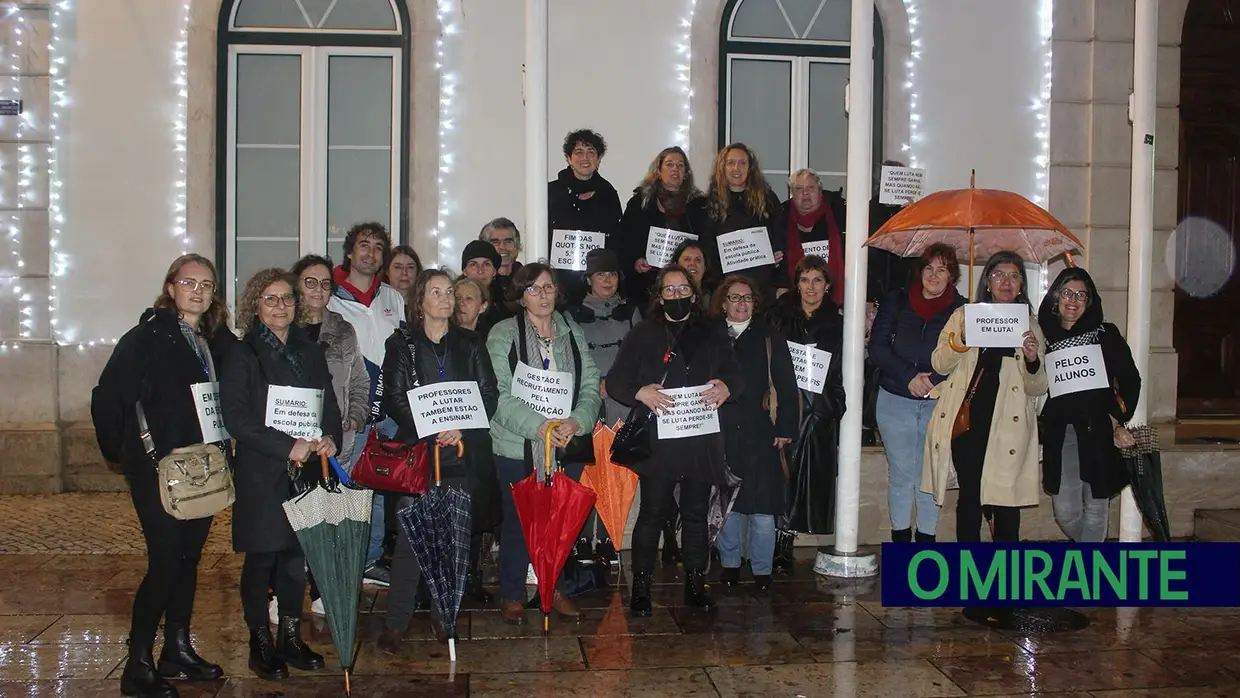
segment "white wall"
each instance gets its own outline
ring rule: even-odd
[[[67,64],[69,105],[61,112],[63,201],[64,217],[60,246],[69,253],[68,268],[58,280],[59,328],[69,342],[117,337],[136,322],[141,311],[153,302],[167,266],[181,251],[181,242],[173,236],[175,188],[179,166],[172,129],[178,98],[174,81],[174,50],[185,21],[182,2],[139,0],[77,2]],[[214,241],[204,240],[199,250],[209,254]]]

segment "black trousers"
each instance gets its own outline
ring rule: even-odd
[[[417,592],[421,582],[421,571],[419,562],[399,521],[398,512],[409,506],[416,498],[409,496],[401,496],[397,501],[392,519],[396,523],[398,532],[393,554],[390,572],[390,585],[387,592],[387,608],[384,626],[402,634],[407,628],[415,612]],[[443,486],[464,487],[465,478],[442,478]],[[475,532],[471,540],[470,551],[471,557],[480,542],[481,533]]]
[[[148,568],[134,598],[130,638],[135,645],[152,646],[162,616],[168,626],[188,626],[192,615],[199,562],[213,519],[208,518],[185,521],[175,519],[164,511],[159,494],[158,476],[152,468],[127,477],[131,496],[144,537],[148,556]]]
[[[980,542],[983,511],[980,492],[984,461],[985,441],[979,446],[968,439],[967,434],[953,442],[953,462],[956,470],[959,487],[956,515],[956,537],[958,542]],[[988,505],[987,510],[992,514],[994,527],[993,542],[1019,542],[1020,508]]]
[[[240,580],[240,587],[244,618],[249,628],[268,627],[268,588],[274,588],[280,615],[284,617],[301,617],[303,609],[307,583],[304,552],[298,546],[276,552],[246,553]]]
[[[675,487],[680,484],[679,506],[682,524],[682,538],[681,545],[685,570],[705,570],[708,564],[708,531],[707,518],[711,488],[707,483],[680,481],[672,478],[642,475],[639,481],[641,501],[638,517],[633,531],[632,554],[634,572],[653,572],[659,540],[670,513],[676,508]]]

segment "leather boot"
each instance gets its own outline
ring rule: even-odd
[[[794,548],[796,535],[794,532],[781,529],[777,530],[776,547],[773,559],[773,569],[777,572],[791,572],[795,566]]]
[[[652,613],[651,589],[653,580],[650,572],[635,572],[633,576],[631,593],[630,612],[637,617],[650,617]]]
[[[715,603],[708,593],[705,584],[705,572],[701,570],[687,570],[685,576],[685,606],[707,609],[714,608]]]
[[[157,672],[153,656],[153,642],[131,638],[129,642],[129,655],[122,674],[120,685],[122,695],[140,698],[178,698],[178,691]]]
[[[282,680],[288,678],[288,671],[286,663],[278,654],[269,628],[265,625],[250,629],[250,647],[249,668],[259,677],[266,680]]]
[[[663,564],[668,565],[673,565],[684,561],[676,539],[677,521],[677,517],[671,517],[665,523],[662,534],[663,540],[663,545],[661,557]]]
[[[484,607],[490,606],[494,599],[494,595],[483,587],[479,573],[475,572],[471,572],[467,574],[466,589],[466,595]]]
[[[740,568],[723,568],[720,573],[719,582],[722,589],[727,591],[736,586],[739,581],[740,572]]]
[[[501,602],[501,616],[505,623],[513,625],[520,625],[526,623],[525,604],[520,601],[510,601],[506,600]]]
[[[302,640],[300,629],[302,620],[298,617],[280,617],[279,634],[277,638],[277,650],[282,659],[290,666],[307,671],[320,669],[324,667],[325,663],[322,656],[312,651]]]
[[[403,638],[403,634],[393,629],[385,627],[381,633],[377,641],[377,648],[386,655],[393,656],[398,654],[401,646],[401,642]]]
[[[415,611],[426,611],[432,609],[432,604],[429,589],[426,582],[425,576],[421,576],[419,580],[418,587],[415,596]]]
[[[936,543],[936,534],[927,534],[918,530],[915,534],[915,542],[921,544]]]
[[[902,529],[893,529],[891,532],[891,538],[893,543],[907,543],[912,541],[912,528],[904,528]]]
[[[198,656],[191,643],[188,625],[165,623],[165,640],[158,664],[158,672],[165,677],[183,677],[193,681],[206,681],[218,679],[224,675],[221,666],[210,663]]]
[[[551,604],[552,610],[564,617],[579,621],[582,619],[582,614],[575,602],[574,602],[558,590],[556,590]]]

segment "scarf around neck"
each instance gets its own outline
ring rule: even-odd
[[[596,191],[598,184],[599,176],[596,171],[589,179],[584,180],[578,179],[571,168],[564,168],[558,175],[559,182],[566,186],[569,192],[573,195],[579,197],[580,195]]]
[[[306,382],[306,369],[302,354],[296,347],[290,347],[295,329],[290,327],[288,341],[282,343],[268,327],[260,322],[257,326],[259,337],[261,341],[276,352],[280,359],[293,373],[298,382]]]
[[[829,202],[824,198],[818,209],[803,215],[792,205],[790,211],[788,227],[788,241],[786,255],[788,272],[793,284],[797,282],[795,269],[804,257],[801,236],[801,228],[811,230],[824,220],[827,228],[828,253],[827,266],[830,273],[832,286],[828,293],[832,301],[838,305],[844,302],[844,251],[842,247],[842,235]]]
[[[950,307],[955,300],[956,294],[955,288],[950,286],[936,298],[927,298],[923,292],[923,286],[921,280],[917,280],[910,286],[909,293],[910,305],[914,312],[924,321],[929,321]]]

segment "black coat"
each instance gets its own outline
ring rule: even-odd
[[[796,439],[800,417],[800,398],[791,357],[784,336],[760,318],[755,318],[734,342],[734,348],[744,374],[744,382],[750,388],[736,399],[720,407],[721,426],[725,435],[725,446],[729,467],[742,481],[734,507],[738,513],[780,515],[785,511],[785,492],[788,482],[779,452],[773,445],[775,437]],[[763,402],[770,385],[775,387],[777,399],[776,423],[772,423]],[[718,324],[726,329],[725,321],[717,320]],[[770,354],[768,374],[768,341]]]
[[[729,403],[740,399],[746,390],[743,372],[726,334],[714,323],[690,320],[682,330],[662,385],[668,389],[701,385],[717,378],[729,387]],[[643,320],[626,337],[606,379],[609,396],[628,407],[638,405],[636,394],[642,387],[659,382],[665,371],[664,358],[669,349],[672,325],[660,317]],[[652,439],[652,456],[632,467],[640,475],[652,475],[720,485],[728,484],[723,433],[676,439]]]
[[[845,394],[842,382],[842,335],[843,323],[836,307],[828,299],[813,317],[807,318],[801,308],[799,295],[794,291],[784,295],[777,305],[775,322],[790,342],[813,344],[832,355],[822,394],[814,394],[802,390],[803,414],[797,440],[790,460],[791,478],[788,507],[789,525],[792,530],[811,534],[830,534],[834,532],[835,502],[840,420],[845,411]]]
[[[91,415],[101,453],[108,462],[121,464],[129,478],[145,473],[155,476],[155,466],[141,442],[135,404],[142,403],[155,448],[156,461],[174,449],[201,443],[202,434],[190,386],[208,380],[196,353],[182,333],[175,310],[150,308],[143,313],[138,323],[119,340],[92,393]],[[208,342],[219,374],[225,353],[238,341],[226,326],[218,329]]]
[[[910,399],[924,399],[926,396],[909,394],[908,384],[920,373],[930,373],[932,382],[936,385],[947,378],[933,370],[931,355],[937,345],[940,333],[953,312],[967,301],[950,286],[945,292],[952,294],[954,299],[944,310],[929,320],[923,320],[913,309],[909,297],[913,289],[903,289],[889,293],[879,305],[872,329],[868,347],[869,359],[879,371],[879,383],[882,388],[895,395]]]
[[[396,440],[410,445],[424,439],[432,450],[434,434],[418,434],[407,394],[413,387],[453,381],[475,381],[478,385],[488,420],[494,415],[498,402],[497,383],[489,355],[475,333],[452,326],[438,344],[444,352],[443,378],[439,373],[440,368],[434,345],[421,329],[398,329],[386,340],[383,373],[385,413],[397,423]],[[455,449],[442,449],[440,453],[441,477],[446,478],[465,478],[465,490],[472,495],[473,530],[488,531],[498,523],[500,499],[489,430],[468,429],[462,431],[465,453],[464,459],[457,459]]]
[[[635,268],[636,261],[645,257],[650,227],[666,228],[700,236],[704,233],[707,224],[706,217],[705,198],[699,195],[690,199],[681,215],[670,215],[660,210],[658,200],[652,189],[640,187],[635,189],[625,208],[619,232],[609,243],[619,259],[624,285],[624,295],[644,311],[650,302],[649,290],[657,275],[657,269],[639,274]]]
[[[766,192],[766,212],[760,215],[748,209],[744,192],[731,192],[731,203],[727,216],[721,219],[708,207],[707,226],[700,240],[704,246],[710,272],[722,276],[726,276],[722,269],[717,240],[718,236],[758,226],[765,228],[774,254],[786,252],[787,234],[779,229],[781,206],[780,201],[769,187]],[[750,268],[738,272],[752,279],[761,289],[769,307],[773,305],[776,287],[787,287],[786,274],[780,277],[778,263],[765,266]]]
[[[297,547],[297,541],[281,505],[289,496],[288,461],[295,438],[266,425],[267,393],[270,385],[316,389],[324,391],[320,430],[339,444],[342,437],[342,422],[323,348],[310,340],[303,328],[290,326],[287,341],[288,351],[298,353],[305,365],[306,377],[301,381],[275,350],[259,337],[260,325],[256,322],[250,333],[227,354],[221,374],[221,399],[226,427],[237,443],[234,462],[236,498],[233,508],[233,547],[236,552],[275,552]],[[304,467],[320,467],[314,458]]]

